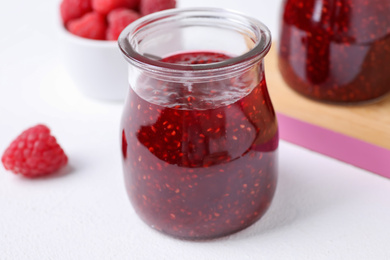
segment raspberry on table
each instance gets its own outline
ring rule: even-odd
[[[140,1],[141,0],[92,0],[92,8],[97,12],[105,15],[109,13],[111,11],[117,8],[122,8],[120,7],[131,9],[137,9],[139,5]]]
[[[143,16],[148,14],[164,10],[174,8],[176,7],[176,0],[141,0],[140,7],[140,11]]]
[[[2,162],[6,170],[10,170],[16,174],[20,174],[26,177],[32,178],[50,174],[58,170],[66,165],[68,161],[68,158],[61,147],[57,142],[55,137],[50,134],[50,130],[46,125],[39,124],[24,131],[15,139],[5,151],[1,159]]]
[[[131,23],[139,18],[140,18],[140,14],[132,10],[124,8],[119,8],[112,11],[107,15],[108,27],[106,34],[106,39],[109,40],[117,40],[120,34],[125,27]]]
[[[63,0],[60,5],[60,11],[63,22],[66,24],[71,20],[79,18],[92,10],[91,0]]]
[[[91,12],[86,14],[80,18],[73,20],[69,21],[68,24],[67,29],[73,34],[81,37],[98,40],[105,40],[106,31],[107,27],[105,19],[105,16],[95,12]]]

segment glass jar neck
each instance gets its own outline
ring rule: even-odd
[[[192,8],[190,9],[171,9],[146,16],[130,24],[121,34],[118,41],[121,51],[130,65],[162,77],[169,75],[170,80],[189,75],[193,78],[203,78],[211,75],[216,76],[229,75],[247,70],[260,62],[269,51],[271,44],[271,37],[270,32],[266,26],[257,20],[238,13],[216,8]],[[170,55],[182,52],[192,52],[202,50],[221,53],[225,53],[233,58],[220,62],[194,65],[176,64],[171,64],[160,61],[160,59]]]

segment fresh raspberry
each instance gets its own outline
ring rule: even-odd
[[[175,8],[176,6],[176,1],[174,0],[141,0],[140,7],[140,11],[142,16],[152,13],[168,9]]]
[[[107,16],[108,23],[108,27],[106,35],[106,39],[109,40],[117,40],[120,34],[125,27],[137,19],[140,18],[140,14],[132,10],[124,8],[119,8],[110,12]]]
[[[78,19],[72,20],[68,22],[68,30],[73,34],[86,38],[98,40],[105,40],[105,36],[107,27],[104,15],[94,12],[91,12],[86,14],[82,17]]]
[[[68,159],[63,150],[59,145],[54,137],[50,133],[50,129],[44,125],[37,125],[30,128],[21,133],[10,145],[5,151],[1,160],[6,170],[10,170],[16,174],[21,174],[27,177],[32,178],[50,174],[56,171],[67,164]]]
[[[92,7],[95,11],[105,15],[106,14],[115,9],[123,7],[125,8],[132,9],[137,9],[139,5],[140,0],[92,0]]]
[[[71,20],[79,18],[92,10],[91,0],[63,0],[60,5],[60,11],[62,19],[65,25]]]

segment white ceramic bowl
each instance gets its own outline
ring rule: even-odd
[[[100,100],[111,101],[123,101],[126,95],[128,86],[128,75],[127,64],[120,51],[116,41],[107,41],[86,39],[72,34],[66,30],[60,22],[59,26],[61,47],[64,65],[68,72],[74,83],[83,94],[88,97]]]

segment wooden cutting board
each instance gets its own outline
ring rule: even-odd
[[[374,103],[355,105],[334,105],[311,100],[297,93],[286,85],[278,69],[276,46],[275,42],[265,60],[266,79],[273,104],[278,115],[279,125],[281,138],[299,145],[335,158],[384,176],[390,178],[390,94]]]

